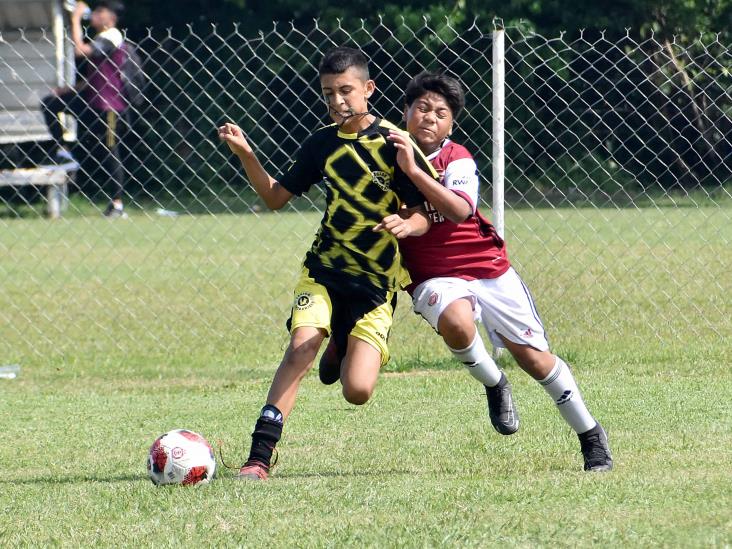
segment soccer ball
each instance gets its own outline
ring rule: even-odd
[[[188,485],[207,484],[214,477],[216,466],[215,457],[212,447],[204,437],[192,431],[183,429],[176,429],[168,432],[157,438],[150,448],[147,461],[147,471],[152,482],[156,485],[177,484]]]

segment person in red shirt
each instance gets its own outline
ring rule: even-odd
[[[478,211],[479,181],[476,163],[466,148],[449,140],[455,119],[465,105],[464,93],[459,81],[445,75],[422,73],[409,82],[405,92],[405,119],[409,133],[440,176],[440,182],[412,179],[427,200],[426,207],[432,221],[431,228],[423,235],[401,239],[399,246],[413,283],[406,288],[413,300],[414,311],[424,317],[443,338],[452,353],[486,389],[490,419],[495,429],[504,436],[515,433],[519,426],[519,418],[506,377],[490,356],[476,327],[475,320],[481,320],[494,346],[507,348],[521,368],[539,383],[551,397],[563,417],[579,437],[586,471],[608,471],[613,463],[605,431],[588,411],[568,364],[550,351],[545,330],[530,292],[509,261],[505,243],[491,223]],[[402,170],[408,174],[418,169],[412,158],[410,143],[404,135],[393,132],[389,139],[405,154],[399,156]],[[399,231],[393,223],[386,230]]]

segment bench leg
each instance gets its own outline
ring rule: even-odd
[[[67,205],[68,193],[68,186],[67,181],[63,183],[54,185],[49,185],[47,188],[47,198],[48,216],[52,219],[56,219],[60,218]]]

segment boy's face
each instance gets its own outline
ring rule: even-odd
[[[90,26],[97,31],[102,31],[108,28],[113,28],[116,24],[117,16],[113,11],[105,7],[98,7],[92,11],[90,19]]]
[[[342,128],[349,129],[351,125],[359,126],[362,116],[354,116],[368,113],[368,100],[375,90],[374,80],[366,79],[364,72],[356,67],[349,67],[346,71],[340,74],[325,74],[320,77],[321,89],[328,108],[331,119]]]
[[[404,118],[407,125],[407,130],[415,140],[422,151],[428,154],[437,150],[442,142],[452,132],[453,114],[444,96],[434,92],[427,92],[414,101],[405,111]]]

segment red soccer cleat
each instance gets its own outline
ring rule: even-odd
[[[267,480],[269,476],[269,467],[258,461],[251,460],[246,462],[240,469],[236,478],[242,480]]]

